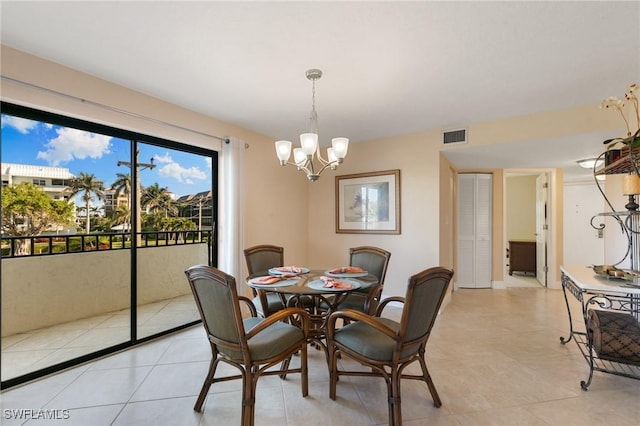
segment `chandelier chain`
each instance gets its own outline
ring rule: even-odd
[[[316,112],[315,111],[315,79],[313,79],[312,82],[312,111]]]

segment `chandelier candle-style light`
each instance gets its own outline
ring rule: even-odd
[[[306,173],[307,177],[310,181],[315,181],[319,178],[321,173],[328,168],[334,170],[342,163],[347,154],[349,139],[344,137],[337,137],[332,139],[332,147],[327,148],[327,159],[322,157],[318,141],[317,118],[317,114],[315,108],[315,81],[321,78],[323,72],[318,69],[310,69],[306,71],[306,78],[312,81],[312,108],[310,116],[310,132],[300,134],[301,147],[293,149],[294,163],[288,161],[291,155],[292,146],[292,142],[287,140],[280,140],[275,142],[276,154],[282,166],[289,164]],[[314,155],[319,163],[319,165],[314,165]]]

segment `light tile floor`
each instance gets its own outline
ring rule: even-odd
[[[109,347],[128,341],[130,337],[130,309],[125,309],[96,316],[60,324],[49,327],[2,337],[2,379],[6,380]],[[198,320],[199,316],[192,293],[178,297],[138,306],[137,329],[139,339],[148,336]]]
[[[597,372],[588,391],[581,390],[579,382],[588,376],[588,367],[574,343],[561,345],[558,337],[567,335],[568,325],[562,291],[532,287],[501,290],[457,290],[436,323],[426,352],[429,368],[443,402],[442,408],[434,408],[425,384],[412,381],[402,382],[402,404],[404,425],[640,425],[640,381]],[[193,412],[193,406],[209,364],[210,351],[201,327],[197,326],[184,331],[1,393],[2,425],[183,425],[235,425],[240,423],[240,383],[236,381],[221,383],[211,388],[202,413]],[[379,379],[346,377],[340,379],[335,402],[328,398],[328,374],[323,353],[310,349],[310,395],[301,397],[299,375],[290,375],[285,382],[276,377],[263,377],[258,384],[256,425],[318,426],[337,425],[383,425],[388,423],[385,385]],[[67,420],[15,419],[18,409],[37,410],[61,410],[58,416],[68,416]],[[399,308],[388,315],[398,318]]]

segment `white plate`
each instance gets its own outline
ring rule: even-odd
[[[305,274],[310,272],[310,269],[303,267],[299,267],[302,271],[298,273],[291,272],[287,272],[281,271],[276,268],[272,268],[268,270],[269,275],[274,275],[293,274]]]
[[[298,277],[282,280],[272,284],[264,284],[256,283],[253,281],[264,277],[256,277],[249,280],[250,286],[257,288],[266,288],[285,287],[290,286],[297,285],[298,281]]]
[[[330,277],[346,278],[353,277],[351,278],[359,277],[363,277],[368,275],[368,272],[366,271],[358,273],[331,273],[328,269],[324,274]]]
[[[309,288],[311,288],[315,290],[331,292],[335,292],[348,291],[344,289],[337,289],[324,287],[325,282],[321,279],[317,279],[312,281],[307,284]],[[353,287],[349,290],[360,288],[361,284],[357,281],[346,279],[341,280],[341,281],[351,285]]]

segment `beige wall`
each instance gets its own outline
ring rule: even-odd
[[[536,176],[511,176],[506,178],[506,197],[507,201],[506,216],[506,240],[535,240],[536,224]]]
[[[349,247],[357,245],[377,245],[392,252],[385,290],[387,295],[403,295],[408,276],[436,264],[451,264],[452,223],[452,209],[455,189],[440,180],[452,178],[458,170],[441,171],[441,129],[351,144],[348,158],[336,174],[343,174],[396,169],[401,169],[402,235],[388,235],[336,234],[334,222],[335,209],[334,182],[335,173],[327,172],[316,183],[310,183],[292,167],[280,168],[274,156],[273,139],[167,103],[2,46],[2,75],[125,110],[213,135],[235,137],[249,146],[242,149],[242,170],[239,197],[241,208],[241,248],[258,243],[275,243],[285,246],[285,262],[319,267],[343,264],[347,261]],[[530,116],[509,118],[480,123],[468,123],[469,145],[446,148],[452,149],[588,133],[619,128],[619,119],[612,114],[603,114],[596,104],[567,110],[546,112]],[[3,79],[1,88],[3,100],[74,116],[216,150],[220,150],[220,142],[214,139],[111,112],[19,85]],[[494,222],[496,230],[494,253],[494,280],[502,279],[502,176],[502,169],[494,172]],[[554,251],[561,257],[561,198],[553,215],[558,221],[560,235],[553,240]],[[553,184],[560,189],[554,196],[561,197],[561,175]],[[553,265],[558,280],[559,272],[557,265]],[[450,194],[441,193],[445,188]]]
[[[401,235],[335,234],[335,177],[327,173],[318,181],[309,185],[309,257],[312,264],[322,266],[341,265],[348,261],[348,247],[373,244],[392,252],[385,284],[384,294],[404,295],[409,276],[422,270],[440,264],[439,241],[440,226],[439,173],[439,132],[424,133],[350,144],[348,157],[335,175],[342,175],[365,172],[400,169],[401,191]]]

